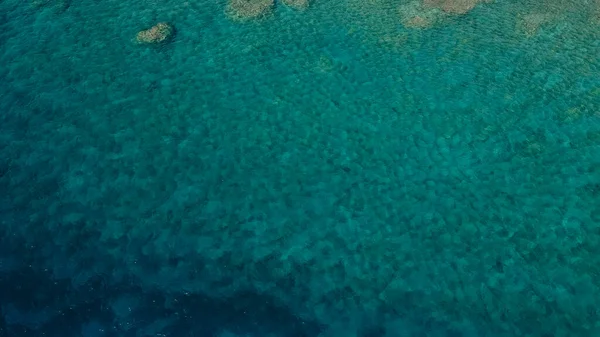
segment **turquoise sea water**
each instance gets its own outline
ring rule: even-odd
[[[316,0],[303,12],[277,4],[266,18],[236,23],[225,15],[226,1],[0,0],[0,336],[171,336],[472,337],[553,336],[593,337],[600,333],[600,3],[592,1],[498,1],[480,4],[465,15],[447,15],[435,10],[432,25],[424,29],[409,27],[419,2],[399,0]],[[177,30],[169,42],[145,47],[133,42],[138,32],[164,20]]]

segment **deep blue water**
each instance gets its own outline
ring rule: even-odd
[[[600,1],[503,1],[481,3],[464,15],[450,14],[410,0],[315,0],[304,12],[292,9],[277,1],[266,17],[240,22],[227,17],[227,1],[182,0],[0,0],[0,337],[40,336],[393,337],[594,337],[600,333]],[[164,21],[176,29],[172,38],[158,45],[135,44],[136,33]],[[467,0],[422,0],[440,5]],[[428,27],[411,27],[424,18]]]

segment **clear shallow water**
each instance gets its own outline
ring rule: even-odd
[[[415,30],[402,25],[412,5],[399,1],[316,2],[303,13],[278,5],[267,19],[245,23],[231,22],[224,13],[225,2],[52,1],[39,8],[23,1],[3,1],[0,5],[2,83],[0,137],[1,243],[0,278],[3,320],[0,332],[8,336],[147,336],[161,333],[170,336],[245,336],[591,336],[598,333],[600,214],[600,35],[597,4],[501,2],[482,4],[464,16],[440,16],[432,28]],[[135,33],[160,21],[169,21],[178,31],[170,44],[146,47],[133,44]]]

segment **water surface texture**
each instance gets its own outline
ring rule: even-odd
[[[393,337],[599,337],[600,333],[600,1],[334,0],[230,0],[0,0],[0,337],[42,336]],[[137,34],[163,21],[168,29]],[[146,41],[163,32],[171,34],[162,41]]]

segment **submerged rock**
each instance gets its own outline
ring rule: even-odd
[[[532,37],[536,35],[543,26],[547,24],[552,22],[554,18],[553,15],[546,13],[529,13],[531,14],[519,15],[516,25],[516,30],[519,32],[524,34],[528,37]]]
[[[479,4],[484,2],[488,2],[491,0],[415,0],[402,5],[399,9],[402,23],[405,27],[410,28],[422,29],[429,28],[435,25],[446,17],[453,15],[460,15],[465,14],[472,10]]]
[[[438,9],[424,6],[420,1],[413,1],[399,7],[399,11],[402,23],[406,28],[425,29],[431,27],[440,20],[440,17],[444,14]]]
[[[40,8],[49,5],[51,2],[51,0],[33,0],[31,3],[34,8]]]
[[[231,18],[235,20],[239,20],[243,21],[252,19],[256,19],[264,16],[270,13],[274,4],[274,0],[229,0],[226,11],[227,15]]]
[[[31,4],[33,8],[40,9],[48,7],[54,9],[57,13],[61,13],[65,11],[69,8],[71,0],[32,0]]]
[[[140,44],[155,44],[164,42],[171,38],[174,32],[173,26],[165,22],[161,22],[148,29],[140,31],[136,36],[136,42]]]
[[[465,14],[470,11],[478,5],[483,0],[423,0],[423,5],[430,7],[437,8],[447,13],[454,14]]]
[[[308,8],[309,6],[309,0],[281,0],[282,3],[287,6],[294,9],[300,10],[304,10]]]

